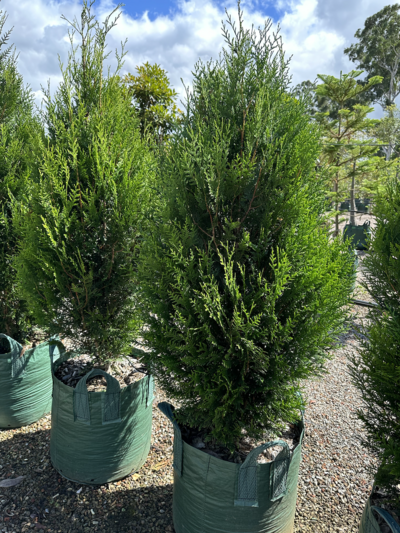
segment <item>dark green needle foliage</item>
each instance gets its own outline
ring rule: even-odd
[[[397,498],[397,503],[400,504],[400,492],[398,488],[400,483],[400,305],[400,184],[397,178],[388,184],[385,191],[376,200],[374,211],[377,222],[369,252],[363,263],[365,274],[365,287],[373,299],[379,304],[379,308],[371,311],[368,338],[363,344],[360,356],[353,358],[352,377],[363,398],[364,406],[359,415],[365,425],[366,433],[364,444],[378,456],[379,466],[375,479],[377,485],[385,488]]]
[[[50,332],[72,340],[75,348],[96,357],[99,362],[108,363],[128,350],[136,332],[134,255],[146,200],[146,182],[152,174],[154,165],[151,154],[141,141],[138,121],[128,99],[123,94],[118,75],[121,64],[120,57],[115,75],[102,76],[104,58],[105,36],[115,22],[109,23],[109,16],[102,29],[92,18],[89,6],[84,2],[81,25],[74,23],[82,38],[81,46],[72,52],[67,66],[63,71],[63,80],[53,100],[48,94],[47,115],[51,139],[44,149],[40,183],[32,192],[32,198],[27,208],[20,208],[18,219],[22,242],[16,263],[22,292],[40,325]],[[90,64],[91,73],[82,74]],[[77,59],[78,49],[81,53],[81,63]]]
[[[233,448],[245,429],[253,437],[280,427],[282,422],[298,419],[301,401],[296,392],[300,390],[299,380],[320,372],[341,327],[351,287],[351,263],[343,245],[329,239],[321,213],[324,209],[324,186],[316,181],[315,164],[320,149],[318,129],[305,114],[306,103],[289,95],[290,76],[279,36],[270,33],[271,22],[258,31],[245,29],[239,5],[239,25],[235,26],[228,15],[228,27],[222,26],[226,44],[219,61],[195,65],[193,92],[188,93],[186,120],[181,134],[174,137],[165,152],[160,175],[160,191],[164,195],[166,208],[142,247],[140,278],[146,326],[142,334],[149,352],[144,358],[169,396],[179,401],[178,420],[191,426],[208,429],[210,437]]]
[[[43,129],[38,118],[34,113],[33,97],[29,88],[24,86],[23,80],[17,68],[17,58],[14,47],[7,45],[11,31],[2,32],[8,17],[0,12],[0,63],[0,274],[0,331],[23,343],[30,330],[30,322],[25,304],[21,299],[16,286],[16,274],[12,264],[12,259],[16,253],[18,241],[14,226],[11,205],[13,198],[21,199],[25,194],[30,182],[38,178],[37,165],[39,149],[43,134]]]

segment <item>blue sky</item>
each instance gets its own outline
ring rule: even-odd
[[[200,59],[204,61],[217,58],[224,43],[221,34],[221,20],[225,18],[224,7],[235,16],[237,9],[237,0],[125,0],[125,5],[117,26],[111,31],[107,42],[110,50],[114,50],[127,38],[127,54],[122,74],[135,72],[136,66],[147,61],[160,64],[168,73],[173,86],[182,96],[184,92],[181,79],[190,86],[194,65]],[[342,52],[353,41],[356,30],[363,27],[365,19],[380,10],[385,4],[394,2],[378,0],[242,0],[245,26],[263,26],[268,15],[280,25],[283,44],[287,57],[291,57],[290,70],[294,84],[307,80],[315,80],[318,74],[331,74],[339,76],[340,70],[347,72],[355,67]],[[65,64],[70,47],[68,39],[68,26],[61,18],[62,13],[70,20],[81,15],[81,0],[0,0],[0,9],[7,12],[8,20],[5,29],[14,27],[11,38],[19,54],[19,69],[34,92],[38,105],[42,99],[41,86],[46,86],[49,80],[52,93],[61,79],[58,56]],[[95,12],[100,23],[117,3],[113,0],[96,0]],[[110,56],[111,67],[115,64]]]
[[[179,9],[177,2],[173,0],[125,0],[125,4],[124,11],[134,18],[142,16],[146,10],[150,19],[154,20],[159,16],[173,16]],[[277,2],[268,2],[260,0],[251,3],[260,10],[266,17],[270,17],[275,21],[279,20],[282,13],[277,6]],[[226,2],[219,0],[213,1],[213,3],[224,10]]]

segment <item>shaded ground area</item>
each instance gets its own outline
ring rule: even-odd
[[[11,488],[0,488],[0,532],[21,532],[35,530],[67,533],[88,531],[105,533],[128,531],[132,533],[157,532],[172,532],[172,444],[170,428],[157,409],[154,414],[153,433],[153,444],[147,462],[139,472],[121,481],[100,486],[89,487],[80,485],[62,478],[51,466],[49,455],[50,417],[45,417],[38,423],[25,428],[0,432],[0,479],[15,478],[19,476],[25,476],[19,485]]]

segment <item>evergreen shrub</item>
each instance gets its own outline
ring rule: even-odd
[[[364,287],[379,307],[370,311],[367,341],[363,342],[360,354],[352,359],[352,379],[362,395],[364,407],[358,413],[365,426],[366,435],[363,444],[377,456],[379,465],[375,480],[376,484],[395,496],[400,504],[400,397],[399,393],[400,383],[400,197],[400,183],[396,178],[385,187],[385,191],[375,198],[374,214],[376,218],[376,226],[372,230],[372,238],[370,242],[370,251],[363,261],[363,270],[365,278]]]
[[[18,240],[14,225],[12,211],[12,199],[22,199],[26,192],[30,181],[36,181],[38,176],[37,165],[40,144],[43,136],[43,129],[39,119],[34,112],[33,96],[29,87],[24,86],[23,79],[17,68],[17,57],[14,46],[7,46],[11,31],[2,33],[8,16],[0,12],[0,46],[2,50],[0,55],[0,216],[0,333],[6,334],[23,344],[31,331],[32,323],[24,301],[21,298],[16,286],[16,274],[12,261],[17,252]]]
[[[188,91],[185,120],[181,131],[176,133],[164,151],[159,178],[159,191],[165,206],[155,219],[153,230],[143,241],[139,270],[141,302],[145,324],[142,334],[147,353],[143,358],[169,397],[180,403],[175,415],[179,423],[208,430],[208,436],[233,449],[245,430],[250,437],[260,437],[267,430],[280,430],[282,422],[298,420],[302,401],[296,393],[301,389],[300,380],[319,373],[342,327],[352,283],[352,260],[345,244],[330,239],[325,223],[325,184],[317,180],[315,168],[321,147],[319,130],[306,114],[307,102],[291,95],[289,70],[279,35],[270,34],[270,23],[258,31],[245,29],[239,5],[239,25],[235,25],[230,17],[223,29],[226,45],[219,60],[195,65],[193,91]]]
[[[51,334],[56,334],[71,341],[73,349],[95,356],[98,362],[107,363],[129,351],[137,329],[135,314],[135,250],[145,207],[148,203],[146,183],[154,170],[153,156],[141,139],[138,119],[122,88],[118,74],[121,68],[123,54],[117,56],[118,63],[116,73],[103,75],[106,36],[117,20],[106,19],[103,29],[94,19],[85,0],[80,26],[76,20],[72,23],[81,40],[80,46],[72,48],[66,68],[62,68],[63,79],[54,97],[47,91],[46,122],[49,138],[44,150],[39,183],[32,189],[29,205],[19,209],[18,226],[22,241],[16,262],[20,288],[39,324]]]

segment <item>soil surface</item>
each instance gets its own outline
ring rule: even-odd
[[[250,452],[259,446],[268,442],[276,440],[281,440],[287,443],[291,452],[295,449],[299,442],[301,432],[297,426],[289,423],[282,434],[276,436],[270,435],[260,441],[244,436],[239,443],[238,450],[232,452],[227,448],[208,442],[207,433],[185,426],[181,428],[182,438],[185,442],[189,444],[203,452],[220,459],[230,462],[242,464]],[[261,464],[272,462],[283,448],[280,446],[272,446],[259,454],[257,462]]]
[[[62,382],[70,387],[75,388],[80,379],[94,368],[105,370],[104,367],[95,366],[93,359],[85,355],[66,360],[56,369],[55,376]],[[109,368],[107,368],[107,373],[118,380],[121,388],[125,387],[143,378],[146,373],[146,369],[134,358],[125,358],[116,362]],[[107,384],[105,377],[100,376],[96,376],[87,380],[87,388],[89,392],[98,392],[106,390]]]

